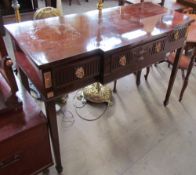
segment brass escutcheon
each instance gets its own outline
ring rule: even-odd
[[[120,57],[119,62],[119,63],[121,66],[125,66],[126,64],[126,58],[127,57],[124,56]]]
[[[175,31],[174,36],[174,38],[175,40],[179,39],[179,31]]]
[[[159,43],[156,43],[155,47],[156,53],[159,53],[161,50],[161,42],[157,42]]]
[[[85,74],[84,73],[84,68],[82,67],[80,67],[76,69],[75,74],[77,78],[82,79],[83,78]]]

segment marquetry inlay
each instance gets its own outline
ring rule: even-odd
[[[50,72],[45,72],[44,75],[44,81],[45,87],[46,89],[52,87],[52,81],[51,72],[49,71]]]

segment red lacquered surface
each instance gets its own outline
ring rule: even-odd
[[[143,3],[134,5],[104,9],[100,14],[98,10],[92,11],[79,15],[75,14],[62,17],[57,17],[34,21],[30,21],[17,24],[6,25],[6,28],[15,39],[19,46],[25,53],[37,66],[41,66],[68,58],[70,58],[91,52],[100,49],[105,52],[109,51],[116,48],[134,44],[145,40],[149,40],[158,35],[163,35],[177,26],[185,23],[189,21],[188,17],[179,13],[170,11],[157,5],[150,3]]]

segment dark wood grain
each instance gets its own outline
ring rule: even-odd
[[[181,48],[177,49],[177,50],[174,63],[173,62],[173,67],[169,82],[169,86],[168,89],[169,89],[166,94],[164,102],[164,106],[167,106],[169,101],[168,99],[169,99],[171,92],[172,88],[169,87],[173,87],[174,82],[176,75],[178,67],[179,60],[180,56],[182,53],[183,49]]]
[[[61,162],[60,153],[60,149],[58,133],[57,122],[56,118],[54,117],[56,114],[55,106],[55,102],[53,101],[49,102],[45,102],[46,110],[46,114],[48,118],[49,123],[51,132],[50,131],[51,135],[51,139],[53,143],[54,149],[53,147],[54,151],[56,164],[56,168],[59,173],[62,172],[63,168]]]

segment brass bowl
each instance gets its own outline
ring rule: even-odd
[[[88,101],[95,103],[103,103],[105,102],[109,104],[107,105],[111,105],[112,103],[112,91],[109,87],[105,86],[104,86],[101,84],[97,82],[85,87],[83,90],[83,92],[84,98]]]
[[[52,7],[44,7],[39,9],[34,13],[34,14],[33,18],[36,19],[43,19],[51,17],[60,16],[61,14],[60,10]]]

